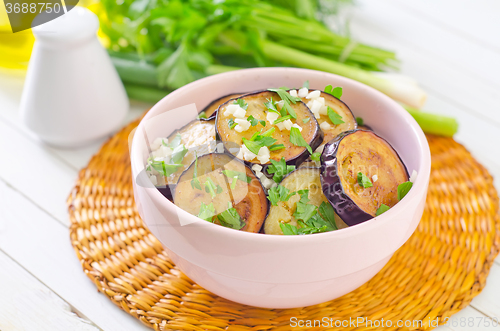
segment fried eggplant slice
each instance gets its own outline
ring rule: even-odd
[[[215,151],[216,146],[215,137],[215,119],[210,120],[195,120],[189,123],[180,129],[175,131],[169,136],[167,140],[161,138],[161,142],[156,142],[157,146],[151,145],[152,151],[150,160],[148,165],[150,170],[156,177],[156,186],[161,193],[170,200],[172,200],[172,193],[177,183],[180,176],[194,161],[196,156],[200,156]],[[176,164],[179,166],[172,166]]]
[[[264,190],[259,180],[245,164],[228,153],[211,153],[199,157],[180,177],[174,192],[174,203],[183,210],[213,223],[239,230],[258,233],[261,228],[268,213],[268,201]]]
[[[301,146],[291,141],[291,135],[295,136],[298,130],[300,138],[314,150],[320,145],[323,140],[322,133],[316,120],[305,104],[300,101],[289,103],[296,118],[290,117],[290,114],[280,114],[280,103],[281,99],[276,92],[266,91],[261,91],[255,93],[247,94],[238,99],[233,99],[220,106],[217,116],[216,125],[217,138],[223,142],[229,152],[250,164],[258,164],[266,166],[270,159],[278,161],[284,156],[287,164],[298,165],[310,155],[306,147]],[[273,146],[269,145],[262,149],[269,154],[258,155],[259,147],[252,153],[248,153],[248,145],[254,142],[251,140],[258,140],[260,135],[264,135],[267,131],[267,137],[273,139]],[[270,111],[268,107],[274,108],[278,111]],[[287,117],[287,121],[278,121]],[[244,140],[252,142],[244,144]]]
[[[233,93],[235,94],[230,94],[217,99],[216,100],[212,102],[201,111],[204,112],[207,119],[212,119],[216,117],[216,113],[219,106],[231,99],[236,98],[244,94],[242,93]]]
[[[310,168],[302,167],[290,173],[281,181],[280,186],[284,187],[289,197],[283,199],[284,201],[280,200],[275,206],[271,204],[269,214],[265,222],[264,229],[264,233],[269,234],[282,235],[283,233],[280,224],[285,223],[297,227],[298,221],[294,216],[297,209],[297,204],[301,197],[301,191],[308,190],[308,204],[312,204],[313,206],[320,207],[322,203],[330,205],[322,190],[320,178],[320,168]],[[337,228],[345,227],[341,219],[336,215],[334,215],[335,222]],[[321,215],[323,208],[318,208],[318,213],[326,220],[328,215]]]
[[[409,179],[406,167],[397,153],[388,142],[371,131],[355,130],[342,133],[326,145],[321,156],[321,180],[324,194],[331,203],[336,212],[345,223],[350,226],[358,224],[375,217],[378,208],[383,204],[392,208],[398,201],[398,185],[405,182]]]
[[[351,110],[344,102],[330,94],[319,90],[319,95],[315,97],[318,93],[312,94],[315,90],[309,90],[308,96],[302,98],[311,111],[315,116],[324,134],[323,144],[328,142],[342,132],[353,130],[357,128],[356,120]],[[329,117],[329,111],[328,106],[331,109]]]

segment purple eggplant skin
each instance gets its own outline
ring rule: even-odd
[[[177,184],[178,178],[181,176],[182,172],[188,168],[194,160],[193,160],[184,166],[186,167],[181,171],[180,169],[177,176],[177,180],[173,183],[162,186],[157,186],[157,188],[160,192],[164,196],[169,200],[173,202],[173,197],[172,192],[174,192]],[[168,137],[169,141],[176,135],[184,130],[188,129],[192,125],[196,122],[200,122],[209,123],[213,124],[215,127],[215,117],[209,118],[195,119],[191,121],[179,129],[172,132]]]
[[[313,151],[317,149],[323,142],[324,136],[323,132],[319,126],[319,124],[314,116],[307,106],[301,101],[300,101],[309,111],[309,115],[311,119],[311,123],[315,123],[315,130],[313,134],[313,137],[309,145]],[[235,147],[239,148],[240,146],[232,142],[226,142],[222,139],[218,129],[219,116],[216,116],[216,122],[215,126],[216,130],[216,137],[217,143],[223,142],[224,147],[226,152],[231,154],[229,149],[235,148]],[[306,148],[303,152],[296,156],[287,159],[286,163],[289,165],[294,165],[297,167],[309,157],[311,153],[309,153]],[[263,90],[261,91],[256,91],[241,95],[235,98],[231,99],[220,105],[218,109],[238,99],[251,96],[255,96],[262,93],[274,93],[267,90]],[[267,168],[272,164],[261,164],[257,162],[253,162],[244,160],[245,164],[251,168],[254,164],[258,164],[264,167],[262,171],[266,177],[270,178],[274,175],[268,173]]]
[[[353,133],[357,130],[352,130],[343,132],[326,144],[320,158],[321,163],[320,176],[323,192],[335,211],[344,222],[349,226],[357,225],[373,218],[371,215],[365,212],[354,203],[349,196],[345,193],[340,181],[340,178],[337,174],[338,169],[337,162],[337,156],[338,148],[342,139],[351,133]]]
[[[346,192],[342,185],[339,173],[337,156],[339,153],[339,146],[344,138],[356,132],[365,132],[379,138],[387,144],[392,150],[397,158],[398,164],[400,163],[402,167],[400,174],[406,178],[402,181],[407,181],[409,177],[406,166],[392,146],[382,138],[371,131],[357,129],[349,131],[343,132],[326,144],[320,158],[321,162],[321,169],[320,174],[323,192],[336,212],[345,223],[350,226],[362,223],[374,217],[374,214],[370,214],[366,212],[352,200]],[[392,207],[395,203],[394,200],[388,207]],[[398,191],[391,190],[391,195]]]
[[[231,93],[233,94],[226,95],[219,98],[213,101],[203,109],[200,113],[205,112],[207,118],[200,120],[211,120],[216,118],[217,113],[220,106],[225,103],[229,100],[238,98],[240,96],[244,94],[242,93]]]

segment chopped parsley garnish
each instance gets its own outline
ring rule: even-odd
[[[278,141],[277,140],[277,139],[272,138],[271,136],[275,129],[273,126],[272,128],[263,133],[257,132],[255,132],[253,136],[250,139],[242,138],[242,140],[245,146],[253,153],[257,155],[258,154],[261,147],[267,147],[271,146]]]
[[[163,160],[148,159],[148,169],[152,168],[157,171],[162,175],[166,177],[171,175],[176,172],[179,168],[183,167],[182,161],[188,150],[181,142],[181,135],[178,133],[175,137],[168,145],[162,140],[162,145],[167,146],[173,150],[168,163]]]
[[[275,89],[268,89],[269,91],[276,92],[283,101],[283,105],[282,109],[287,113],[283,114],[282,112],[282,116],[289,114],[291,117],[296,118],[296,114],[294,109],[290,106],[290,103],[294,104],[299,101],[301,101],[302,100],[298,97],[294,97],[289,94],[284,88],[279,88]]]
[[[224,175],[229,178],[235,178],[235,177],[241,181],[248,183],[252,182],[251,181],[251,177],[247,176],[246,173],[232,170],[227,169],[222,171]]]
[[[198,217],[209,222],[212,222],[213,224],[213,216],[215,216],[215,209],[213,203],[211,203],[208,205],[206,205],[202,202],[200,207],[200,211],[199,212]]]
[[[303,85],[302,87],[307,87],[305,88],[309,89],[309,85],[310,85],[308,80],[306,80]]]
[[[327,85],[329,86],[326,86],[324,91],[329,94],[330,94],[339,99],[341,98],[343,91],[342,92],[342,87],[335,87],[334,89],[332,85]]]
[[[178,145],[178,146],[174,148],[171,156],[170,163],[170,164],[181,165],[181,163],[188,150],[184,145]]]
[[[215,198],[217,194],[219,194],[223,192],[223,190],[221,186],[214,183],[211,178],[208,178],[204,185],[205,187],[205,191],[210,194],[212,198]]]
[[[280,227],[284,235],[298,235],[298,231],[297,227],[287,223],[279,223]]]
[[[238,176],[234,176],[232,179],[232,181],[230,186],[231,190],[233,190],[237,187],[236,186],[238,180]]]
[[[297,193],[301,194],[301,198],[297,203],[296,211],[293,215],[297,220],[297,226],[285,223],[280,223],[280,227],[284,235],[296,235],[317,233],[331,231],[338,229],[335,222],[335,214],[331,205],[323,201],[319,207],[306,203],[310,201],[308,197],[309,190],[302,190],[297,192]]]
[[[342,116],[341,116],[337,113],[329,106],[327,106],[327,113],[329,118],[334,125],[337,125],[345,123],[342,119]]]
[[[283,149],[286,147],[282,144],[273,144],[275,145],[271,145],[269,148],[270,151],[274,151],[282,149]]]
[[[363,118],[359,117],[356,117],[356,121],[358,126],[363,126],[364,124],[364,122]]]
[[[170,143],[169,141],[168,147],[171,147],[169,148],[174,149],[180,145],[182,140],[182,136],[179,134],[178,133]]]
[[[298,146],[302,147],[306,147],[310,154],[313,154],[312,149],[308,143],[303,138],[299,129],[293,126],[290,130],[290,142],[295,145]]]
[[[338,230],[335,220],[335,213],[333,208],[330,203],[322,202],[320,206],[318,211],[322,218],[328,222],[334,230]]]
[[[310,155],[311,159],[312,160],[318,162],[320,161],[321,154],[320,152],[316,152]]]
[[[251,125],[252,127],[258,125],[259,123],[263,126],[267,125],[265,124],[267,123],[263,120],[259,120],[255,118],[251,115],[246,119],[251,123]]]
[[[238,105],[245,110],[247,110],[248,106],[248,102],[247,104],[243,99],[238,99],[234,101],[233,104],[237,104]]]
[[[194,190],[196,188],[200,190],[201,190],[201,184],[198,178],[197,179],[198,175],[197,168],[198,158],[196,152],[195,153],[195,161],[194,165],[193,178],[191,181],[191,186]]]
[[[176,172],[179,168],[183,166],[182,164],[168,164],[164,162],[166,161],[159,161],[151,160],[150,162],[150,166],[161,174],[167,177]]]
[[[382,214],[390,209],[390,207],[384,204],[383,204],[377,209],[376,214],[376,216],[378,216]]]
[[[271,164],[271,165],[268,166],[267,171],[270,174],[274,174],[273,179],[276,183],[280,183],[284,176],[291,172],[295,170],[296,167],[293,165],[287,165],[284,157],[282,157],[280,161],[270,160]]]
[[[293,215],[296,219],[306,222],[313,216],[317,213],[317,209],[319,208],[311,204],[307,204],[309,201],[308,195],[310,191],[306,189],[304,193],[298,193],[302,195],[301,196],[300,200],[298,201],[296,205],[296,209]]]
[[[202,112],[201,111],[197,117],[199,119],[206,119],[207,117],[206,113],[207,112],[203,111]]]
[[[357,180],[358,184],[364,188],[368,188],[373,186],[373,185],[370,179],[365,175],[361,172],[358,172],[357,176]]]
[[[234,129],[237,125],[237,123],[233,120],[235,119],[231,118],[228,121],[228,125],[230,129]]]
[[[278,201],[282,201],[284,202],[289,200],[291,196],[295,195],[298,192],[294,192],[290,193],[288,189],[283,186],[279,185],[268,190],[268,198],[272,205],[277,206]]]
[[[276,105],[272,98],[272,96],[270,100],[269,98],[268,101],[264,103],[264,104],[268,111],[275,112],[279,114],[281,113],[277,110]]]
[[[232,207],[230,201],[228,204],[228,209],[217,215],[218,220],[220,221],[221,225],[234,229],[239,230],[245,226],[246,224],[241,218],[236,209]]]
[[[310,120],[309,116],[308,118],[304,118],[302,119],[303,123],[308,123]]]
[[[290,119],[293,118],[289,115],[285,115],[287,116],[283,116],[275,120],[272,124],[276,124]]]
[[[398,192],[398,200],[402,200],[410,190],[412,188],[413,184],[412,182],[408,181],[398,185],[397,194]]]
[[[253,153],[257,155],[259,152],[260,148],[266,146],[266,147],[271,146],[277,141],[276,139],[259,135],[260,138],[256,140],[242,138],[244,145]]]

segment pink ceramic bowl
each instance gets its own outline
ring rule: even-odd
[[[361,83],[336,75],[317,71],[292,68],[259,68],[229,72],[198,80],[175,91],[164,98],[151,109],[140,123],[132,141],[131,156],[135,199],[140,215],[153,234],[161,241],[172,260],[191,279],[213,293],[233,301],[254,306],[273,308],[286,308],[313,305],[339,297],[361,286],[383,268],[395,251],[407,241],[419,223],[423,212],[430,172],[430,152],[426,138],[415,120],[398,104],[382,93]],[[419,173],[413,187],[403,200],[384,214],[362,224],[332,232],[299,236],[279,236],[242,232],[216,225],[199,219],[178,208],[153,187],[144,171],[144,165],[148,154],[147,145],[156,138],[168,136],[174,130],[191,121],[193,117],[185,115],[194,105],[175,110],[165,116],[164,112],[194,103],[199,111],[213,100],[228,94],[283,86],[300,87],[307,79],[312,89],[323,89],[326,85],[343,86],[343,99],[356,116],[361,116],[378,134],[387,139],[399,153],[411,174],[414,169]]]

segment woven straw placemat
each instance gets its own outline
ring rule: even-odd
[[[356,290],[338,299],[313,306],[294,309],[262,309],[230,302],[213,294],[194,283],[176,268],[162,248],[161,244],[145,227],[138,214],[134,203],[128,152],[128,135],[139,121],[130,124],[108,141],[81,172],[68,201],[71,222],[70,235],[72,244],[84,271],[102,293],[124,310],[155,330],[298,330],[290,326],[290,317],[307,320],[329,317],[340,320],[362,317],[372,320],[424,320],[423,329],[432,329],[425,321],[448,317],[462,309],[484,288],[489,270],[500,248],[499,200],[490,175],[470,154],[465,148],[450,138],[428,136],[432,157],[432,169],[425,211],[419,226],[408,242],[397,251],[387,265],[371,280]],[[352,330],[348,327],[335,329]]]

